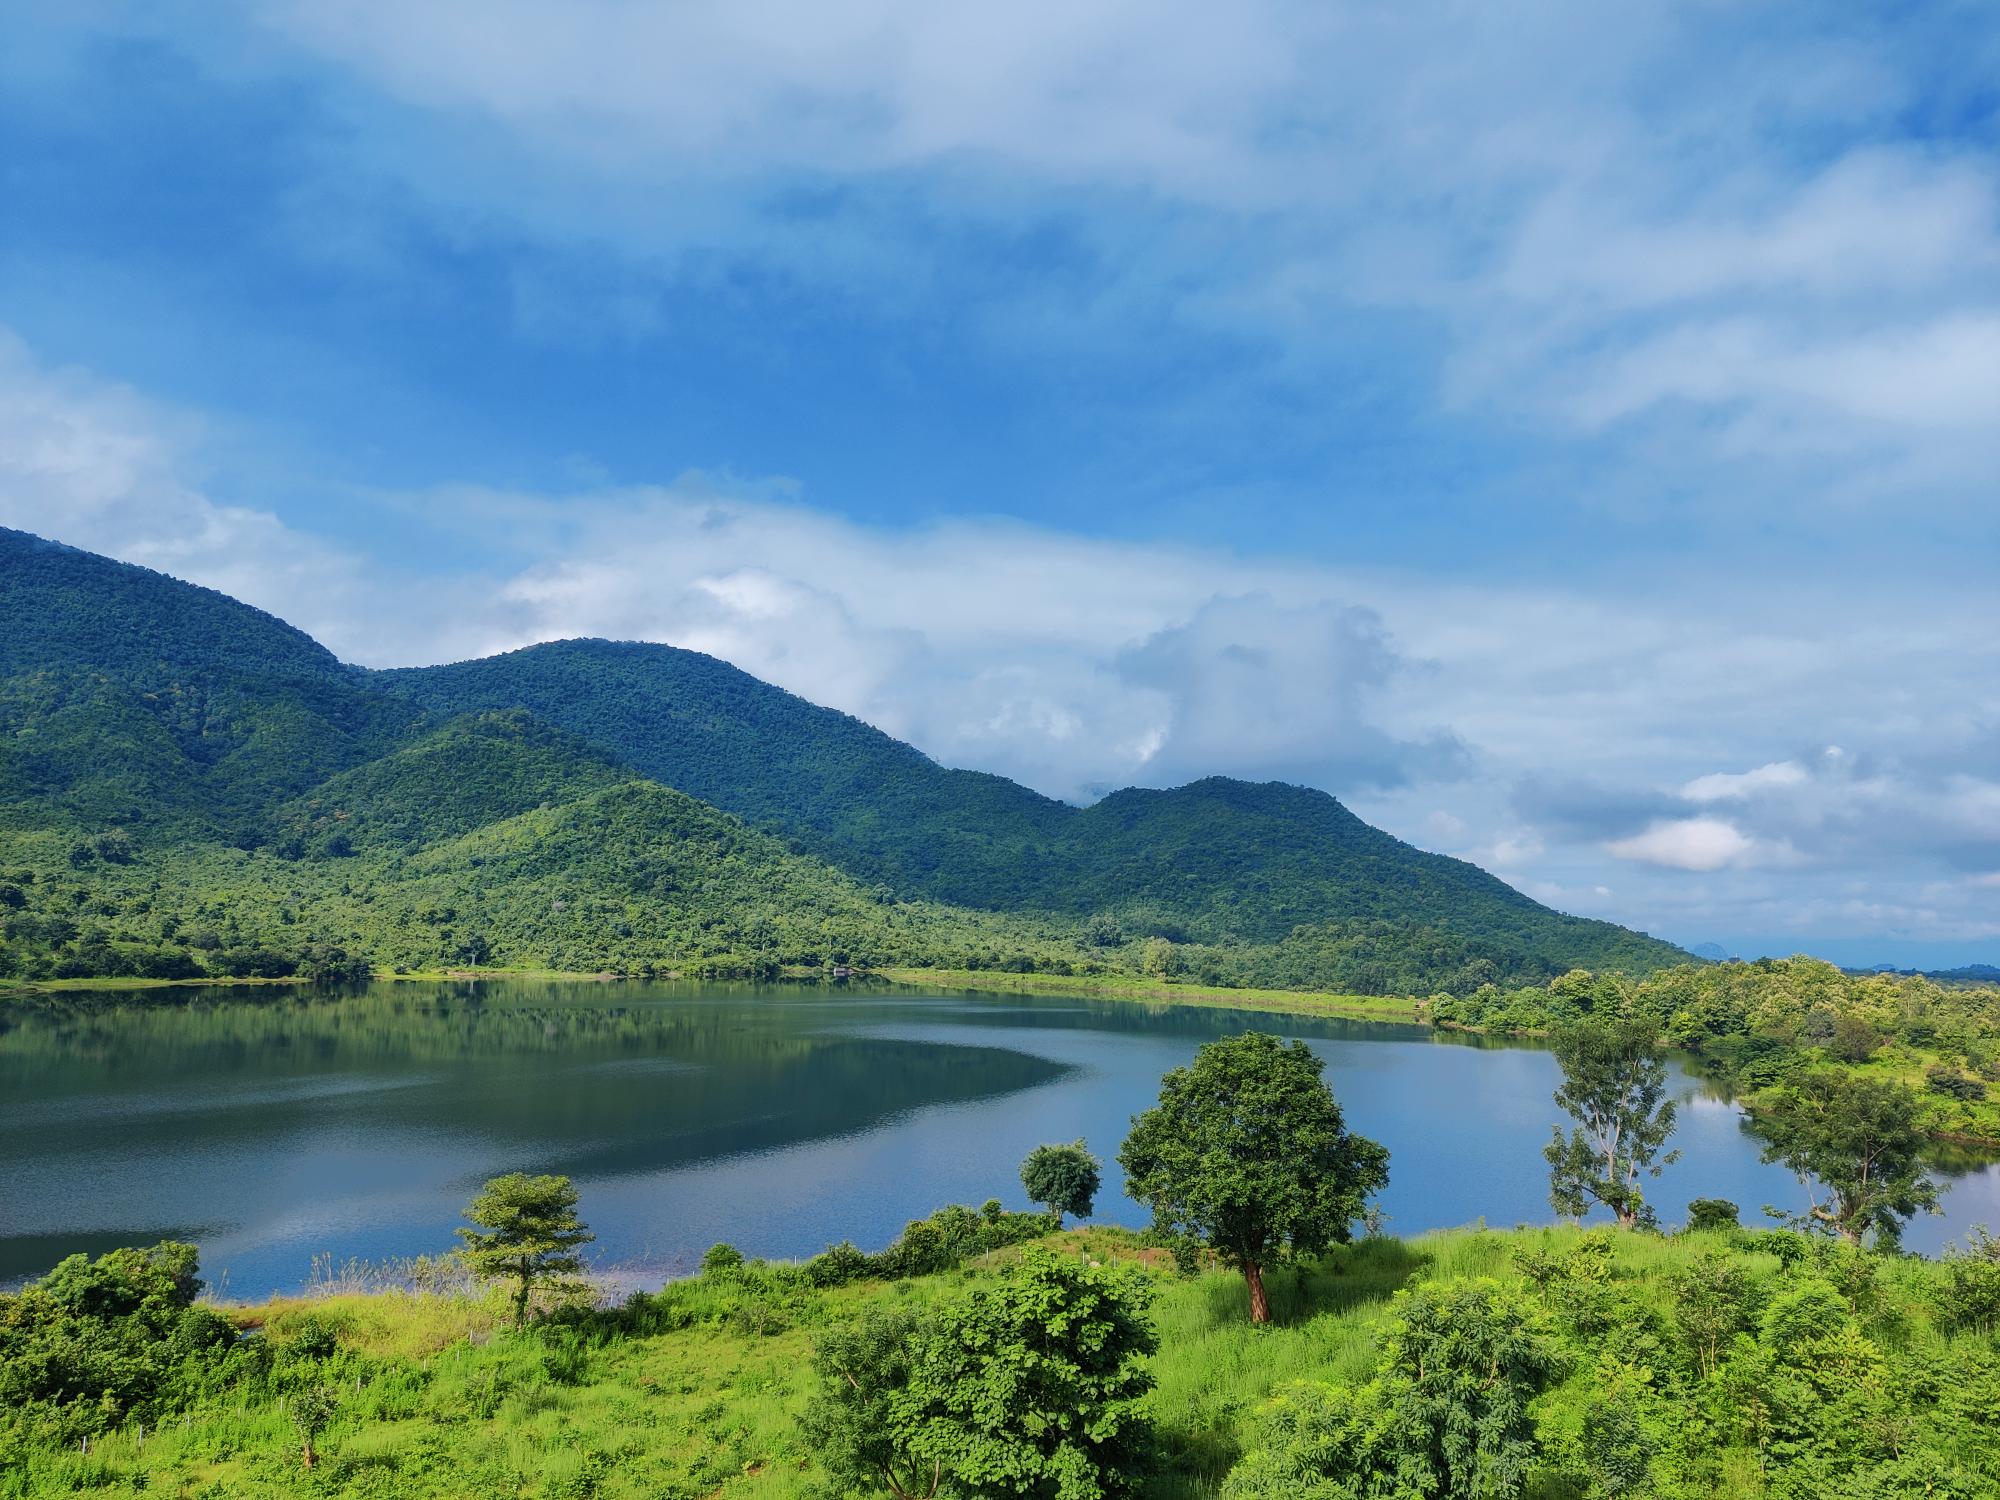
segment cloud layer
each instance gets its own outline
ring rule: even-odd
[[[996,770],[1063,797],[1222,773],[1319,784],[1412,841],[1477,859],[1546,901],[1698,941],[1712,935],[1787,947],[1868,935],[1930,945],[1999,939],[2000,782],[1994,779],[2000,615],[1990,596],[1856,601],[1813,589],[1649,588],[1636,603],[1532,585],[1473,587],[1181,546],[1109,542],[995,520],[959,519],[911,529],[863,525],[807,506],[790,488],[691,475],[664,487],[542,495],[458,488],[354,501],[422,518],[445,553],[474,536],[506,536],[513,561],[433,575],[414,589],[367,557],[264,512],[214,503],[199,485],[200,427],[126,389],[41,363],[14,339],[0,354],[0,520],[220,587],[309,628],[348,658],[378,665],[453,659],[576,634],[659,640],[719,655],[809,698],[854,712],[950,763]],[[1811,731],[1818,749],[1783,751]]]

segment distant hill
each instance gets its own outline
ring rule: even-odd
[[[214,592],[17,532],[0,531],[0,827],[11,831],[0,865],[0,974],[222,964],[228,955],[346,953],[386,963],[501,962],[568,967],[874,961],[1187,973],[1220,982],[1420,991],[1539,979],[1575,966],[1647,971],[1684,955],[1642,934],[1553,912],[1472,865],[1412,849],[1315,790],[1213,778],[1168,791],[1128,790],[1078,809],[993,775],[949,769],[854,718],[807,702],[710,657],[666,646],[568,640],[453,666],[378,672],[349,668],[290,625]]]

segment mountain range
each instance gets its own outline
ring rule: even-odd
[[[1539,979],[1578,966],[1646,971],[1687,955],[1641,933],[1552,911],[1471,864],[1418,850],[1369,825],[1316,789],[1213,777],[1171,790],[1129,789],[1077,808],[991,774],[947,768],[856,718],[808,702],[711,657],[659,644],[564,640],[456,665],[372,671],[348,665],[293,626],[216,592],[16,531],[0,530],[0,973],[21,976],[280,971],[300,964],[761,972],[785,965],[879,964],[1182,974],[1212,982],[1406,993]]]

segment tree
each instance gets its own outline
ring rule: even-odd
[[[832,1330],[819,1340],[814,1359],[822,1388],[800,1418],[801,1432],[840,1493],[882,1485],[898,1500],[929,1500],[937,1494],[943,1479],[942,1460],[923,1461],[907,1451],[897,1423],[897,1403],[908,1391],[918,1314],[905,1306],[871,1310],[858,1322]]]
[[[1658,1176],[1662,1166],[1677,1159],[1678,1153],[1659,1154],[1676,1125],[1676,1105],[1666,1095],[1666,1064],[1656,1031],[1643,1021],[1588,1019],[1558,1028],[1551,1042],[1565,1079],[1553,1099],[1579,1123],[1567,1137],[1558,1125],[1544,1154],[1551,1167],[1550,1201],[1558,1213],[1581,1219],[1594,1202],[1611,1210],[1622,1228],[1656,1222],[1640,1185],[1642,1175]]]
[[[1758,1113],[1755,1123],[1768,1142],[1761,1155],[1766,1162],[1782,1162],[1808,1189],[1810,1208],[1793,1222],[1834,1235],[1857,1246],[1871,1230],[1884,1247],[1898,1244],[1903,1223],[1918,1211],[1935,1211],[1938,1193],[1920,1158],[1925,1138],[1918,1125],[1915,1096],[1896,1084],[1829,1071],[1806,1075]]]
[[[1080,1218],[1089,1218],[1100,1183],[1100,1161],[1086,1149],[1085,1142],[1081,1139],[1071,1144],[1043,1144],[1030,1152],[1021,1167],[1021,1179],[1031,1201],[1042,1204],[1055,1216],[1059,1229],[1065,1212]]]
[[[1157,1229],[1206,1243],[1242,1272],[1249,1287],[1252,1322],[1268,1323],[1270,1312],[1262,1271],[1292,1254],[1317,1254],[1334,1242],[1345,1242],[1368,1197],[1387,1182],[1388,1153],[1378,1143],[1346,1131],[1341,1109],[1321,1077],[1323,1061],[1301,1042],[1282,1044],[1272,1035],[1254,1032],[1201,1047],[1192,1065],[1166,1074],[1158,1105],[1137,1118],[1119,1153],[1130,1196],[1152,1208]]]
[[[1689,1232],[1718,1232],[1739,1228],[1739,1207],[1733,1200],[1703,1197],[1689,1201],[1687,1228]]]
[[[1539,1317],[1518,1293],[1489,1278],[1428,1285],[1396,1294],[1396,1309],[1377,1376],[1359,1387],[1303,1383],[1282,1390],[1267,1417],[1262,1444],[1232,1473],[1223,1493],[1230,1500],[1345,1500],[1357,1496],[1449,1496],[1456,1500],[1502,1500],[1517,1496],[1540,1454],[1529,1403],[1560,1375],[1560,1363],[1539,1330]]]
[[[331,1387],[317,1386],[298,1392],[289,1399],[289,1411],[292,1422],[301,1440],[303,1467],[309,1470],[315,1466],[318,1456],[315,1444],[317,1438],[327,1427],[338,1408],[338,1399]]]
[[[532,1289],[538,1284],[559,1283],[582,1272],[583,1264],[577,1249],[595,1239],[576,1215],[578,1194],[567,1176],[532,1176],[516,1172],[491,1179],[464,1213],[479,1229],[458,1229],[457,1234],[466,1244],[465,1259],[476,1278],[515,1281],[514,1308],[517,1328],[525,1322]]]
[[[1756,1288],[1739,1261],[1707,1251],[1690,1264],[1668,1274],[1665,1280],[1671,1298],[1674,1323],[1703,1377],[1713,1376],[1723,1350],[1732,1336],[1751,1327],[1756,1304]]]
[[[1143,1314],[1148,1290],[1133,1273],[1083,1265],[1036,1248],[1009,1279],[921,1315],[902,1309],[876,1313],[821,1340],[816,1361],[823,1387],[801,1421],[806,1438],[837,1484],[851,1488],[885,1486],[899,1500],[925,1500],[941,1494],[983,1500],[1028,1496],[1057,1500],[1101,1500],[1133,1490],[1145,1424],[1136,1404],[1152,1384],[1142,1361],[1156,1346]]]

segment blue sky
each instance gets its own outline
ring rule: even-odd
[[[12,20],[0,78],[0,519],[232,590],[370,663],[438,660],[576,632],[658,638],[709,650],[924,746],[1071,798],[1218,771],[1312,782],[1413,842],[1475,859],[1544,900],[1691,941],[1860,962],[2000,960],[2000,170],[2000,29],[1987,6],[1341,4],[633,4],[626,0],[241,0],[184,7],[88,0]]]

